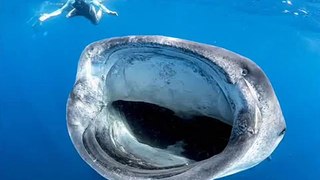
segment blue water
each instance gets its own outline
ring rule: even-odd
[[[96,26],[82,18],[67,19],[63,16],[55,18],[35,29],[31,28],[30,18],[51,6],[42,8],[43,0],[0,0],[0,180],[45,180],[82,179],[99,180],[103,179],[82,160],[71,143],[66,127],[66,101],[75,79],[77,64],[80,54],[85,46],[94,41],[115,36],[134,35],[165,35],[221,46],[250,58],[263,68],[272,83],[282,107],[287,124],[287,132],[284,139],[273,154],[272,158],[249,170],[224,178],[228,180],[245,179],[273,180],[296,179],[320,179],[320,31],[320,1],[315,0],[293,1],[291,5],[280,0],[175,0],[107,0],[106,3],[110,9],[118,11],[119,17],[104,16],[100,25]]]

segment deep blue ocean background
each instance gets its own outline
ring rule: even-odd
[[[82,17],[67,19],[62,16],[53,19],[33,29],[32,24],[39,14],[55,8],[39,0],[0,0],[0,180],[63,180],[67,179],[88,180],[104,180],[82,160],[71,143],[66,126],[66,102],[74,82],[79,57],[85,46],[94,41],[117,36],[134,35],[163,35],[181,38],[223,47],[252,59],[265,71],[273,85],[283,110],[287,125],[287,132],[282,142],[274,152],[270,160],[266,160],[259,165],[249,170],[224,178],[228,180],[244,179],[249,180],[284,180],[291,179],[316,180],[320,179],[320,25],[320,0],[293,0],[289,2],[278,0],[108,0],[104,3],[111,9],[119,13],[119,17],[105,16],[97,27]]]

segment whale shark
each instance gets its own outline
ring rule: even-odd
[[[223,48],[176,38],[161,36],[127,36],[98,41],[88,45],[82,53],[79,61],[76,80],[67,102],[67,123],[69,134],[74,145],[80,155],[94,170],[107,179],[114,180],[128,179],[133,180],[161,179],[172,180],[208,180],[221,178],[250,168],[258,164],[270,156],[283,138],[286,130],[286,126],[280,105],[270,82],[261,68],[249,59]]]

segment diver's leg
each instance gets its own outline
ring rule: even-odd
[[[101,8],[100,7],[96,15],[97,23],[99,23],[102,17],[103,12]]]
[[[95,8],[93,5],[90,5],[89,16],[90,17],[86,17],[94,24],[98,24],[100,20],[99,18],[98,20],[98,16]]]
[[[93,0],[92,3],[101,9],[102,9],[102,11],[110,15],[113,15],[118,16],[118,13],[114,11],[109,10],[108,8],[104,6],[101,2],[97,0]]]
[[[114,11],[112,11],[107,8],[103,5],[101,3],[101,10],[102,8],[104,12],[110,15],[113,15],[118,16],[118,13]]]

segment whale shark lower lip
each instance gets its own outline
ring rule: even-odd
[[[257,165],[271,154],[283,138],[286,126],[278,100],[268,79],[261,69],[249,59],[222,48],[174,38],[161,36],[130,36],[103,40],[90,44],[83,52],[79,62],[76,82],[67,102],[67,123],[69,133],[74,145],[81,156],[90,166],[107,179],[202,179],[216,179],[239,172]]]

